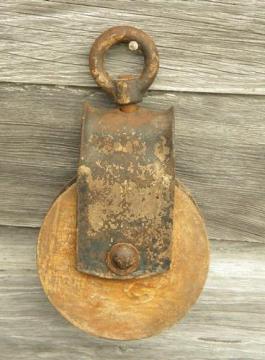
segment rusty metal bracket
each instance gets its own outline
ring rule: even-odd
[[[93,108],[87,105],[83,117],[80,160],[77,180],[78,202],[77,227],[77,267],[79,271],[105,278],[128,279],[138,277],[144,277],[167,271],[170,267],[175,178],[172,136],[173,122],[173,109],[162,112],[157,112],[133,105],[110,110]],[[153,57],[153,43],[146,34],[139,30],[128,27],[118,27],[108,31],[101,36],[93,47],[90,58],[98,60],[90,62],[91,70],[97,81],[104,89],[113,93],[118,104],[128,104],[132,101],[119,101],[126,95],[130,100],[136,90],[142,94],[156,74],[150,71],[150,58],[157,58],[157,51]],[[147,50],[148,65],[141,75],[128,92],[122,90],[117,96],[115,83],[102,72],[103,64],[102,56],[105,50],[118,41],[131,38],[137,41],[141,40]]]

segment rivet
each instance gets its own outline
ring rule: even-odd
[[[129,274],[137,269],[139,264],[139,253],[135,246],[129,243],[118,243],[113,245],[109,252],[108,251],[106,262],[111,271],[117,274],[121,275],[125,275]]]

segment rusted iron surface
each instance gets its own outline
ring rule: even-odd
[[[94,43],[91,49],[89,59],[91,73],[99,86],[114,97],[116,103],[123,104],[137,103],[141,101],[144,93],[151,84],[155,78],[159,68],[159,56],[154,42],[146,33],[133,27],[125,26],[118,26],[110,29],[103,33]],[[114,45],[122,42],[137,42],[143,53],[145,61],[145,64],[142,72],[139,77],[127,76],[122,76],[118,79],[112,79],[106,71],[104,67],[104,56],[107,50]]]
[[[135,246],[130,243],[118,243],[113,245],[110,250],[107,254],[106,261],[108,268],[114,273],[121,275],[126,275],[133,272],[137,269],[139,265],[140,257],[139,253]]]
[[[140,102],[144,93],[153,81],[157,73],[159,65],[157,49],[151,38],[141,30],[126,26],[112,28],[103,33],[94,43],[90,52],[90,66],[91,74],[103,89],[114,96],[114,100],[121,108],[113,110],[94,109],[87,105],[82,126],[81,154],[77,180],[78,206],[77,270],[106,278],[125,278],[143,277],[169,270],[171,254],[172,219],[174,192],[174,169],[172,135],[173,111],[155,112],[137,106],[136,103]],[[145,58],[145,66],[139,77],[125,75],[113,80],[104,69],[104,55],[111,46],[121,42],[134,42],[134,47],[140,47]]]
[[[81,151],[77,185],[78,197],[78,228],[77,267],[79,271],[107,278],[125,278],[142,277],[163,272],[169,269],[171,253],[170,247],[172,234],[172,217],[174,193],[174,167],[172,139],[173,109],[163,112],[150,111],[141,107],[137,107],[130,112],[117,109],[112,110],[96,109],[87,106],[82,127]],[[115,260],[111,261],[113,253],[113,246],[123,242],[123,251],[115,253]],[[131,251],[130,243],[135,247],[136,251]],[[127,250],[125,244],[129,244]]]

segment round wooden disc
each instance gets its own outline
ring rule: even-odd
[[[58,197],[47,214],[39,234],[37,255],[39,274],[44,290],[52,304],[56,307],[61,314],[77,327],[91,334],[106,338],[123,340],[144,338],[155,334],[175,323],[182,318],[198,297],[202,289],[207,276],[209,256],[209,250],[207,237],[203,221],[194,202],[186,191],[177,183],[175,190],[174,221],[173,232],[172,261],[170,270],[163,274],[148,277],[148,278],[128,280],[116,280],[104,279],[79,272],[75,269],[76,255],[76,188],[74,184]]]

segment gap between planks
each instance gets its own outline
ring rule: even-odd
[[[237,92],[230,92],[198,91],[194,91],[190,89],[184,90],[168,90],[154,89],[150,89],[145,93],[145,97],[149,95],[153,95],[174,94],[181,94],[208,95],[235,96],[250,97],[248,96],[255,97],[265,97],[265,93],[261,93],[243,92],[245,93]],[[51,88],[79,90],[96,91],[102,91],[103,94],[105,94],[101,88],[97,85],[93,86],[81,85],[61,85],[54,83],[40,83],[20,82],[4,81],[0,81],[0,85],[8,86],[19,86],[23,87],[34,86],[38,86],[44,88]],[[108,96],[106,93],[106,97]],[[44,1],[50,1],[46,0]]]

